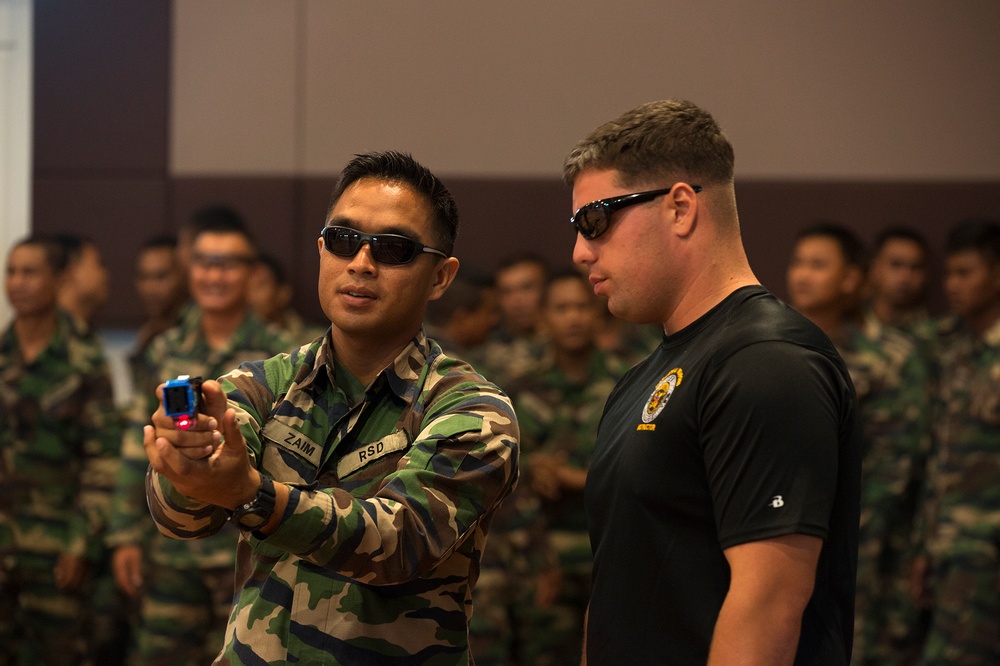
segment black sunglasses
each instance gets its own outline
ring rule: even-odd
[[[333,226],[326,226],[321,231],[324,247],[333,254],[342,257],[353,257],[367,241],[369,245],[372,258],[377,262],[390,265],[408,264],[421,252],[438,254],[443,257],[449,257],[446,253],[422,244],[405,236],[393,234],[382,234],[370,235],[347,227]]]
[[[612,214],[624,208],[649,201],[670,192],[676,184],[668,188],[624,195],[595,201],[587,204],[578,209],[570,219],[572,225],[585,239],[592,240],[606,232],[610,225]],[[696,194],[702,191],[702,187],[696,185],[691,187]]]

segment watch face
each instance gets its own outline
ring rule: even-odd
[[[247,513],[242,515],[238,518],[237,523],[241,528],[252,530],[262,527],[268,520],[270,516],[256,513]]]
[[[248,530],[255,530],[260,528],[268,522],[275,508],[275,494],[273,482],[268,476],[261,475],[261,484],[253,500],[237,507],[233,514],[232,518],[241,529]]]

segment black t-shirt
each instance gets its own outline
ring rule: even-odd
[[[607,402],[585,488],[588,522],[595,558],[587,643],[588,663],[592,666],[630,664],[705,664],[715,622],[728,589],[730,572],[722,550],[743,543],[795,533],[823,538],[813,595],[805,611],[796,664],[848,664],[851,652],[860,494],[861,431],[856,398],[846,367],[826,336],[817,327],[759,286],[739,289],[691,325],[671,336],[621,380]]]

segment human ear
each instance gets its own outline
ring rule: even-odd
[[[450,285],[457,273],[460,263],[458,259],[454,257],[449,257],[441,260],[437,268],[435,269],[434,280],[431,285],[428,300],[436,300],[442,296]]]
[[[687,237],[694,231],[699,203],[696,193],[692,187],[686,183],[681,182],[677,184],[669,195],[664,200],[668,209],[674,211],[674,221],[672,227],[675,234],[680,237]]]

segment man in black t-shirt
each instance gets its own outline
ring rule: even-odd
[[[662,344],[623,378],[607,402],[587,482],[586,505],[595,561],[584,663],[599,664],[848,664],[851,652],[860,484],[860,423],[854,390],[844,364],[825,334],[761,287],[750,268],[741,241],[733,184],[733,150],[712,116],[689,102],[670,100],[643,105],[596,129],[568,155],[563,173],[573,192],[576,261],[588,268],[591,283],[615,316],[636,323],[660,323],[665,331]]]

